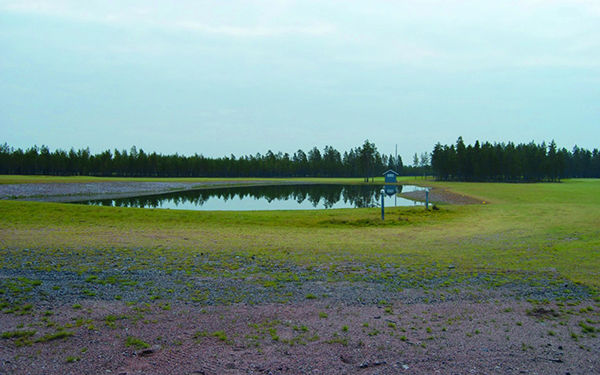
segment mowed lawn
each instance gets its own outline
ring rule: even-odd
[[[461,206],[439,205],[439,210],[426,212],[421,208],[391,208],[386,211],[386,222],[381,222],[379,208],[304,211],[214,212],[102,207],[49,203],[0,201],[0,247],[7,256],[0,259],[0,266],[11,268],[23,267],[85,271],[112,268],[115,254],[125,257],[134,255],[140,268],[161,266],[173,270],[190,271],[191,258],[201,253],[222,257],[248,256],[295,263],[305,266],[328,267],[343,264],[389,264],[423,269],[451,267],[458,272],[537,274],[552,274],[596,288],[600,287],[600,180],[570,180],[559,183],[519,184],[489,183],[447,183],[420,180],[415,182],[479,198],[485,204]],[[111,261],[102,262],[102,252],[111,253]],[[74,252],[79,254],[76,262],[65,256]],[[63,178],[63,182],[80,182],[78,178]],[[21,264],[11,264],[15,259],[22,259]],[[87,261],[85,254],[93,255],[93,260]]]

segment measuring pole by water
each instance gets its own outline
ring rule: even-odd
[[[426,188],[425,191],[426,198],[425,203],[426,210],[428,210],[429,198],[429,188]]]
[[[381,189],[381,219],[384,220],[384,202],[385,190],[383,189]]]
[[[398,163],[398,146],[396,143],[395,148],[395,152],[394,167],[396,167],[397,169]],[[397,193],[394,197],[395,202],[395,206],[397,206]]]

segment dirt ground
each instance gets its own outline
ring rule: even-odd
[[[511,299],[474,302],[461,301],[406,304],[399,303],[346,305],[317,299],[300,303],[284,304],[204,306],[182,303],[156,302],[149,304],[130,304],[118,301],[82,300],[75,304],[51,306],[22,313],[2,314],[0,332],[37,331],[27,338],[4,338],[0,340],[0,374],[7,374],[298,374],[600,374],[600,343],[593,322],[598,323],[600,306],[592,301],[533,303]],[[70,332],[72,336],[47,340],[39,339],[56,332]]]
[[[456,205],[475,204],[483,204],[484,202],[478,199],[465,195],[459,194],[446,190],[442,188],[435,188],[430,191],[429,197],[430,202],[436,202],[452,204]],[[425,195],[425,191],[416,191],[412,192],[402,193],[402,196],[415,200],[425,201],[426,197]]]

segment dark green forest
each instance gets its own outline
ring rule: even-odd
[[[565,148],[558,149],[555,142],[536,144],[532,142],[526,144],[502,143],[481,143],[477,140],[474,145],[466,145],[460,136],[455,145],[446,145],[436,144],[431,155],[431,167],[436,178],[441,180],[464,181],[536,182],[541,181],[559,181],[563,178],[600,178],[600,154],[597,148],[591,151],[580,148],[576,146],[570,152]]]
[[[404,165],[401,158],[380,153],[375,144],[367,140],[360,146],[341,152],[330,146],[326,146],[320,151],[316,146],[306,152],[299,150],[292,154],[268,151],[264,154],[212,158],[197,154],[186,156],[177,154],[165,155],[154,152],[148,153],[134,146],[129,150],[108,150],[93,155],[89,149],[51,150],[45,146],[34,146],[27,149],[13,148],[6,144],[0,145],[0,174],[109,176],[122,177],[361,177],[365,179],[381,175],[386,169],[394,169],[402,175],[433,175],[439,180],[462,181],[502,181],[506,182],[533,181],[558,181],[563,178],[600,178],[600,154],[597,148],[591,151],[575,146],[571,151],[557,147],[555,142],[537,144],[532,142],[526,144],[477,142],[466,146],[461,136],[454,145],[436,144],[432,153],[415,154],[410,166]]]
[[[401,158],[381,154],[374,144],[366,140],[363,145],[342,153],[330,146],[326,146],[322,151],[315,147],[307,152],[299,150],[292,155],[285,153],[268,151],[264,154],[260,154],[237,157],[233,155],[226,157],[212,158],[197,154],[190,156],[157,154],[156,152],[148,153],[134,146],[129,150],[108,150],[94,155],[88,149],[51,151],[45,146],[34,146],[25,150],[19,148],[15,149],[6,144],[0,146],[0,174],[59,175],[117,176],[122,177],[308,177],[360,177],[367,178],[380,175],[389,168],[405,174],[421,174],[430,173],[427,160],[412,167],[404,167]]]

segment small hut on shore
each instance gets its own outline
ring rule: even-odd
[[[385,178],[385,182],[386,184],[391,183],[396,184],[397,182],[397,176],[400,174],[395,171],[391,169],[390,169],[383,173],[383,174]]]

